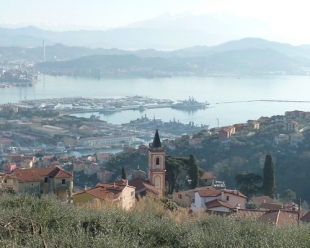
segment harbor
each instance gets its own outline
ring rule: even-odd
[[[119,112],[129,110],[137,110],[142,112],[147,109],[169,108],[180,109],[180,110],[185,109],[203,109],[208,107],[210,105],[206,102],[200,102],[196,101],[193,97],[190,97],[189,100],[181,100],[177,103],[175,103],[171,100],[167,99],[158,99],[140,96],[129,96],[121,98],[86,98],[82,97],[60,98],[45,99],[29,100],[21,100],[20,102],[21,106],[34,107],[33,108],[54,110],[59,112],[62,114],[67,115],[79,113],[90,113],[94,112],[105,113],[109,114],[110,113]]]

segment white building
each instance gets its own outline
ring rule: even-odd
[[[134,141],[135,141],[135,135],[118,135],[114,136],[109,136],[95,137],[80,139],[79,141],[79,145],[85,147],[96,147],[105,146],[122,143],[122,142],[126,143],[130,143]]]
[[[239,207],[237,208],[246,209],[246,201],[247,197],[238,191],[234,190],[222,189],[222,190],[211,187],[200,189],[196,189],[194,197],[194,204],[190,205],[192,210],[210,210],[227,212],[234,208]]]

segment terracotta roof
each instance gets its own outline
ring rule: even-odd
[[[213,172],[206,172],[202,175],[201,179],[206,180],[215,178],[214,177],[212,173]]]
[[[220,190],[216,189],[212,187],[208,187],[206,188],[197,190],[200,197],[215,197],[221,195],[222,192],[224,192],[224,194],[230,194],[238,196],[245,198],[248,198],[237,190],[226,190],[228,189]]]
[[[239,209],[238,211],[234,212],[232,212],[230,216],[238,218],[248,218],[251,220],[255,221],[259,221],[266,224],[272,224],[276,226],[293,225],[297,225],[298,221],[298,216],[297,212],[288,211],[280,210],[268,210],[270,211],[259,210]]]
[[[139,178],[134,178],[128,182],[129,185],[134,187],[136,188],[136,192],[139,193],[139,191],[148,190],[155,194],[159,194],[159,193],[156,187],[151,184],[148,180],[146,180]]]
[[[233,209],[234,207],[230,204],[226,202],[216,199],[211,201],[210,201],[206,203],[205,204],[205,205],[207,208],[208,209],[219,207],[225,207],[229,209]]]
[[[260,208],[265,209],[272,210],[276,210],[283,209],[283,206],[281,204],[267,203],[262,203],[260,206]]]
[[[258,197],[253,197],[251,200],[256,203],[258,204],[267,203],[273,203],[274,201],[271,197],[267,196],[262,196]]]
[[[310,222],[310,211],[308,212],[304,215],[302,216],[301,220],[305,222]]]
[[[54,169],[47,175],[50,176],[51,176],[55,178],[63,178],[72,177],[72,172],[66,171],[61,168],[57,166],[51,169]]]
[[[202,197],[213,197],[221,195],[221,192],[223,191],[219,190],[218,190],[212,187],[206,187],[208,188],[198,189],[197,191],[201,198]]]
[[[270,211],[262,215],[258,220],[259,221],[260,221],[267,224],[273,224],[276,226],[293,225],[297,225],[298,221],[298,216],[296,212],[289,212],[278,210],[274,211]]]
[[[128,184],[128,185],[127,184],[127,180],[122,179],[113,183],[107,183],[101,182],[103,183],[98,183],[97,186],[103,187],[107,189],[114,190],[123,190],[127,185],[127,187],[129,186],[130,187],[135,187],[133,186]]]
[[[238,211],[234,212],[231,213],[231,216],[239,219],[240,218],[246,218],[255,221],[259,219],[262,215],[266,213],[266,211],[260,210],[242,209],[238,209]]]
[[[84,194],[86,194],[85,193],[93,196],[102,200],[107,199],[113,199],[118,198],[118,197],[122,192],[122,190],[121,189],[115,190],[111,190],[106,188],[102,186],[97,186],[94,188],[92,188],[82,192],[77,193],[74,195]]]
[[[230,190],[224,189],[224,192],[227,193],[231,194],[245,198],[248,198],[246,196],[237,190]]]
[[[67,178],[72,177],[72,172],[70,172],[66,171],[59,167],[54,167],[50,168],[41,168],[21,169],[17,169],[13,171],[10,175],[10,177],[17,177],[18,181],[23,182],[31,182],[40,180],[41,177],[47,176],[51,176],[57,178]]]

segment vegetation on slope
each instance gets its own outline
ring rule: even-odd
[[[148,198],[139,201],[134,209],[128,212],[111,206],[98,204],[83,208],[77,208],[73,206],[61,203],[49,197],[36,198],[32,196],[20,195],[2,195],[0,199],[0,247],[7,247],[309,247],[310,241],[309,226],[276,228],[266,225],[251,222],[247,220],[235,221],[226,217],[204,216],[197,217],[185,215],[185,211],[173,207],[174,211],[168,211],[165,207],[167,203],[163,204],[159,201]]]

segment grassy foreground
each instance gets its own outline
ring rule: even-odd
[[[215,247],[310,247],[310,225],[303,225],[299,227],[292,227],[276,228],[266,225],[254,223],[246,220],[242,221],[236,221],[223,217],[188,217],[185,210],[170,211],[164,208],[163,204],[147,198],[140,201],[134,209],[128,212],[97,203],[91,206],[80,208],[61,203],[49,197],[38,198],[30,196],[13,195],[0,195],[0,247],[110,247]]]

